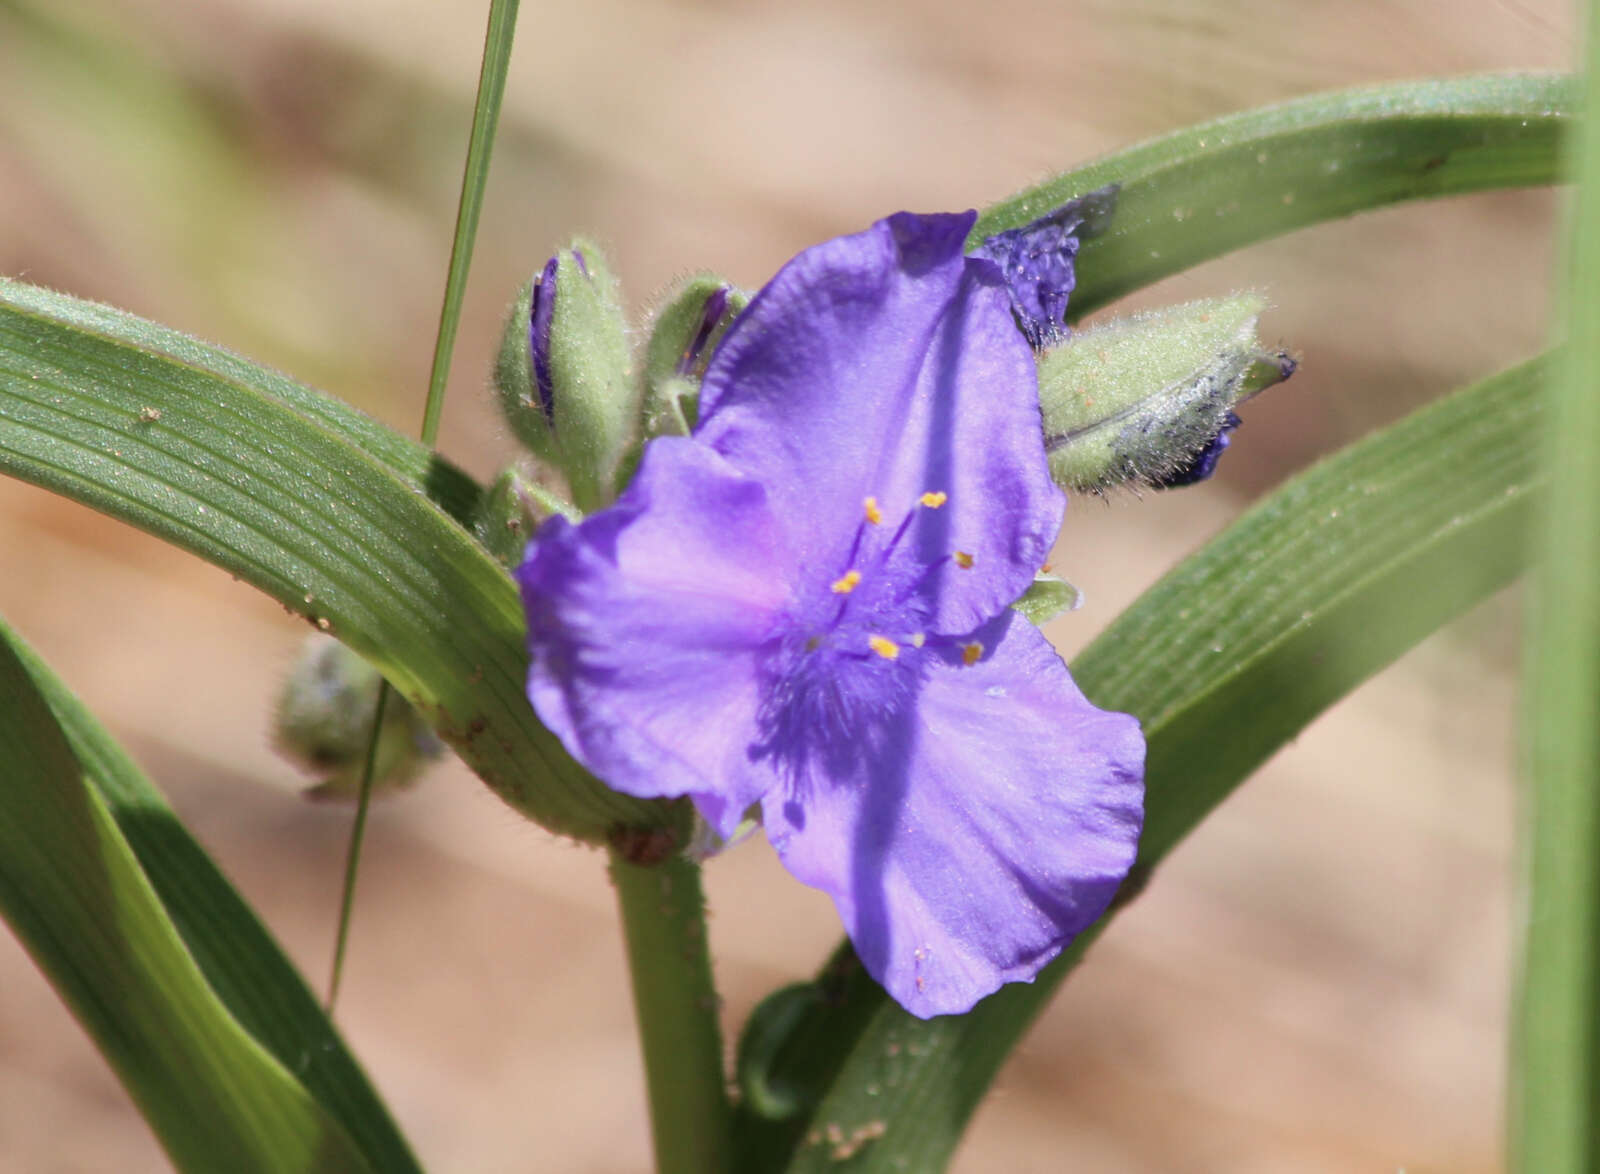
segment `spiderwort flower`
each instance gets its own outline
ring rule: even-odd
[[[613,787],[638,797],[689,796],[713,829],[730,835],[753,803],[789,872],[830,894],[866,969],[908,1010],[921,1017],[964,1011],[1006,981],[1027,980],[1102,913],[1133,860],[1141,819],[1143,742],[1135,719],[1091,706],[1041,633],[1007,606],[1030,585],[1059,527],[1065,500],[1047,475],[1032,354],[1012,320],[1004,277],[990,260],[962,256],[973,215],[901,215],[799,254],[728,329],[705,373],[695,434],[652,441],[633,481],[613,506],[576,524],[552,518],[534,540],[518,573],[529,618],[531,702],[573,755]]]

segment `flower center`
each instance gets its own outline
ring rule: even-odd
[[[832,778],[847,778],[868,744],[887,737],[896,717],[906,711],[920,683],[930,649],[960,644],[952,638],[926,632],[934,611],[939,569],[953,562],[960,570],[974,567],[974,556],[959,550],[928,559],[917,554],[910,530],[948,503],[946,492],[931,490],[920,496],[895,527],[886,526],[877,497],[865,498],[862,517],[843,563],[804,585],[796,595],[768,661],[762,714],[763,742],[754,750],[759,757],[777,757],[797,777],[804,777],[816,763]],[[961,645],[963,664],[974,664],[984,651],[976,642]]]

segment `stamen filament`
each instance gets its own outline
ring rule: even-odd
[[[948,561],[950,556],[943,556],[924,565],[922,573],[902,591],[898,594],[895,600],[896,606],[904,603],[920,591],[930,576],[937,571]]]

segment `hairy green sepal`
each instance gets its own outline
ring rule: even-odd
[[[1039,379],[1047,450],[1053,479],[1069,490],[1099,492],[1120,484],[1160,484],[1183,468],[1219,434],[1237,403],[1289,375],[1294,364],[1284,352],[1262,346],[1255,330],[1266,301],[1256,293],[1242,293],[1230,297],[1202,300],[1122,319],[1081,333],[1040,356]]]

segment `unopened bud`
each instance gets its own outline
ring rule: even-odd
[[[364,772],[382,677],[368,663],[331,636],[313,635],[307,639],[279,694],[274,724],[274,747],[319,780],[306,791],[313,798],[356,798]],[[373,794],[399,789],[415,781],[424,765],[442,756],[443,745],[409,703],[392,689],[385,705],[372,776]]]
[[[619,490],[634,473],[645,443],[657,436],[688,436],[697,425],[700,384],[714,350],[729,326],[748,303],[750,296],[712,275],[701,275],[690,278],[666,298],[656,315],[644,352],[641,374],[642,405],[638,439],[619,469]]]
[[[723,333],[749,301],[748,295],[714,276],[704,275],[689,279],[661,308],[652,327],[644,358],[643,435],[686,435],[697,424],[699,384],[710,358]]]
[[[552,258],[521,292],[509,316],[494,374],[503,413],[518,437],[534,454],[564,475],[574,502],[585,512],[600,507],[614,498],[618,466],[632,442],[638,414],[638,392],[630,374],[626,328],[614,281],[600,251],[590,242],[578,241]]]
[[[1038,363],[1046,447],[1053,478],[1068,490],[1100,492],[1123,483],[1159,487],[1187,484],[1209,477],[1240,418],[1232,411],[1241,401],[1291,376],[1297,363],[1288,353],[1262,346],[1255,331],[1266,301],[1255,293],[1189,303],[1116,321],[1078,334],[1071,343],[1043,352]]]

